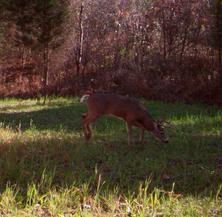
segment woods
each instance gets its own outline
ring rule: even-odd
[[[147,216],[158,217],[222,216],[222,108],[222,0],[57,0],[0,0],[0,216],[9,217],[33,216],[50,217],[93,216],[98,217]]]
[[[220,94],[222,81],[222,0],[169,1],[161,0],[132,0],[128,1],[124,0],[98,1],[87,0],[83,1],[73,0],[48,0],[40,1],[36,0],[28,1],[0,0],[1,15],[0,30],[0,97],[10,96],[31,97],[53,95],[77,95],[85,90],[90,89],[137,95],[153,99],[158,99],[171,101],[180,100],[189,102],[194,101],[200,101],[218,104],[222,103]]]

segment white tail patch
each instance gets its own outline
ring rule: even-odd
[[[83,95],[80,100],[80,103],[82,103],[86,102],[90,95],[88,94],[84,95]]]

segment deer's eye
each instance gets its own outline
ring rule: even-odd
[[[159,130],[163,130],[162,126],[160,125],[158,125]]]

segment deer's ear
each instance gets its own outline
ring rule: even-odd
[[[161,126],[165,126],[163,125],[167,122],[162,119],[158,119],[156,122]]]
[[[156,131],[158,128],[158,121],[154,121],[154,122],[153,124]]]
[[[158,123],[161,124],[165,123],[164,122],[164,120],[162,119],[158,119]]]

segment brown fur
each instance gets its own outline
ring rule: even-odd
[[[144,131],[146,130],[152,133],[156,137],[162,141],[166,142],[166,138],[161,135],[160,134],[158,126],[158,123],[151,118],[144,107],[140,103],[140,102],[135,99],[128,97],[112,94],[104,94],[94,93],[88,96],[87,102],[88,112],[83,114],[82,113],[84,133],[86,139],[88,140],[91,138],[92,134],[90,127],[90,123],[94,122],[98,118],[103,115],[112,115],[118,118],[123,119],[126,123],[128,134],[128,144],[131,145],[132,130],[132,126],[135,126],[141,129],[140,141],[143,142],[144,138]]]

